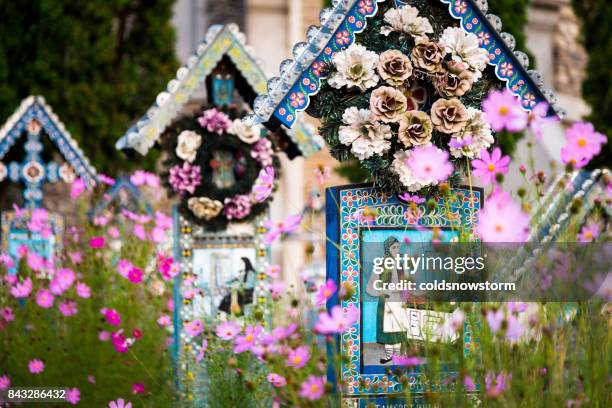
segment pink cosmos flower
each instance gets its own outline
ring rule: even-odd
[[[215,332],[220,339],[225,340],[231,340],[239,334],[241,330],[237,323],[233,321],[225,321],[227,322],[222,322],[217,326],[217,330]]]
[[[500,329],[503,321],[505,317],[504,313],[502,309],[496,310],[488,310],[485,317],[492,333],[497,333]]]
[[[573,169],[579,169],[587,165],[590,160],[590,158],[583,156],[581,152],[577,149],[573,149],[569,146],[566,146],[561,149],[560,155],[562,163],[567,165],[570,164],[572,165]]]
[[[598,223],[591,220],[589,220],[582,228],[580,232],[577,237],[579,242],[584,243],[591,242],[598,238],[601,231]]]
[[[496,174],[506,174],[508,171],[508,165],[510,162],[510,156],[502,156],[501,148],[497,147],[490,153],[485,149],[481,149],[481,159],[472,160],[473,174],[478,177],[479,177],[482,182],[486,184],[490,184],[495,183],[496,179],[495,178]]]
[[[76,287],[77,296],[81,297],[82,298],[90,298],[91,296],[91,291],[90,287],[86,284],[81,282],[77,282]]]
[[[78,310],[76,303],[72,300],[68,300],[61,303],[60,303],[58,307],[62,315],[67,317],[70,316],[77,314]]]
[[[166,238],[166,231],[163,229],[158,227],[154,227],[151,232],[151,240],[156,243],[160,244],[164,242]]]
[[[568,143],[567,147],[580,153],[577,155],[590,159],[601,153],[601,146],[607,142],[607,138],[602,134],[595,131],[593,124],[585,122],[576,122],[566,131],[565,135]]]
[[[172,228],[172,217],[169,216],[160,211],[156,211],[155,216],[155,225],[163,229],[168,230]]]
[[[15,283],[10,290],[12,296],[16,298],[25,298],[29,296],[32,290],[32,282],[31,278],[27,277],[23,281]]]
[[[0,253],[0,265],[4,265],[6,268],[10,269],[15,267],[15,264],[11,256],[5,253]]]
[[[75,281],[76,277],[75,272],[68,268],[61,268],[54,274],[53,281],[58,285],[62,292],[63,292],[70,288]]]
[[[143,225],[139,224],[135,224],[133,227],[133,231],[132,231],[135,237],[142,241],[146,241],[147,237],[146,231]]]
[[[255,182],[253,190],[255,194],[255,198],[258,202],[262,202],[266,200],[271,194],[274,186],[275,176],[274,168],[271,165],[262,169],[261,170]]]
[[[160,185],[159,178],[156,174],[149,172],[141,170],[137,170],[130,176],[130,180],[134,185],[138,186],[142,186],[146,185],[152,188],[158,188]]]
[[[110,216],[105,216],[104,215],[100,216],[94,217],[93,222],[94,225],[99,226],[106,226],[110,219]]]
[[[466,391],[471,392],[475,391],[476,389],[476,385],[472,378],[468,375],[466,374],[463,379],[464,384]]]
[[[282,376],[278,374],[274,373],[270,373],[266,378],[273,386],[278,388],[286,385],[286,379]]]
[[[515,342],[521,339],[525,331],[525,327],[520,323],[515,315],[510,314],[507,319],[507,324],[505,336],[510,342]]]
[[[278,300],[281,296],[285,289],[285,285],[283,281],[278,280],[271,283],[266,286],[267,289],[270,293],[273,300]]]
[[[128,273],[128,278],[132,283],[137,284],[141,282],[142,282],[142,277],[143,273],[141,269],[134,267],[133,266]]]
[[[317,179],[318,184],[323,185],[331,176],[331,171],[329,166],[318,165],[314,170],[314,174],[316,181]]]
[[[277,223],[272,222],[271,220],[267,220],[264,222],[264,226],[267,230],[263,240],[265,245],[269,245],[273,243],[277,238],[283,234],[289,234],[297,230],[301,222],[302,218],[302,214],[295,214],[287,217],[283,220]]]
[[[204,324],[199,320],[193,320],[193,321],[186,323],[184,327],[185,333],[191,337],[193,337],[197,336],[203,332],[204,328]]]
[[[204,357],[208,346],[208,341],[205,339],[203,339],[201,345],[200,349],[198,353],[195,358],[196,362],[198,362],[198,363],[203,360]]]
[[[310,375],[302,384],[299,393],[298,393],[300,397],[305,398],[309,400],[317,400],[321,398],[325,390],[325,378],[322,376],[316,376]]]
[[[449,156],[447,152],[433,145],[426,146],[418,146],[412,149],[412,152],[406,163],[416,178],[424,180],[434,180],[441,182],[446,181],[453,171],[453,166],[448,160]]]
[[[90,248],[95,249],[100,249],[104,247],[105,243],[105,238],[101,236],[97,236],[99,237],[92,237],[89,242],[89,244]]]
[[[121,329],[116,332],[114,332],[111,336],[111,343],[117,352],[122,353],[126,353],[128,350],[130,345],[127,338],[126,337],[123,333],[123,329]]]
[[[115,183],[115,179],[107,175],[103,174],[98,174],[98,177],[101,182],[109,186],[113,186]]]
[[[538,141],[541,141],[543,133],[543,129],[550,124],[558,122],[559,118],[555,115],[551,116],[546,116],[548,115],[549,107],[548,103],[544,102],[539,102],[528,114],[528,126]]]
[[[125,403],[127,402],[122,398],[120,398],[115,401],[110,401],[108,407],[109,408],[132,408],[132,403],[130,402]]]
[[[161,315],[157,320],[158,325],[165,327],[170,326],[172,323],[170,316],[166,315]]]
[[[14,285],[18,280],[16,275],[9,273],[8,273],[4,275],[4,280],[10,285]]]
[[[134,268],[134,266],[130,261],[125,259],[122,259],[118,261],[117,266],[118,273],[122,276],[126,278],[127,278],[130,271],[130,270]]]
[[[523,110],[519,99],[508,90],[504,89],[503,91],[496,91],[490,92],[486,99],[484,100],[482,105],[485,118],[495,132],[505,129],[511,132],[520,132],[526,128],[528,121],[528,114]]]
[[[40,289],[37,293],[36,298],[36,304],[43,308],[50,308],[53,306],[54,300],[54,295],[48,290],[44,289]]]
[[[34,359],[29,361],[28,366],[30,373],[35,374],[39,374],[43,372],[44,370],[44,362],[38,359]]]
[[[83,259],[82,260],[82,255],[81,253],[77,251],[78,252],[69,252],[68,255],[70,259],[73,264],[78,265],[82,263]]]
[[[203,111],[202,116],[198,118],[198,122],[202,127],[207,129],[210,132],[214,132],[220,134],[227,132],[230,128],[232,123],[229,117],[224,113],[214,108]]]
[[[70,388],[66,389],[65,399],[70,403],[70,404],[75,405],[80,401],[80,391],[78,388],[74,387],[75,388]]]
[[[0,390],[5,390],[9,388],[10,386],[10,379],[7,374],[2,374],[4,375],[0,376]]]
[[[414,203],[415,205],[419,205],[425,202],[425,198],[423,198],[417,195],[418,194],[411,195],[408,193],[400,193],[402,194],[398,194],[398,198],[404,202],[410,204],[410,203]]]
[[[331,279],[327,279],[325,284],[319,286],[318,291],[316,298],[316,305],[321,306],[325,304],[328,299],[336,293],[337,289],[335,282]]]
[[[235,354],[239,354],[248,350],[252,351],[258,343],[260,336],[262,332],[262,327],[259,325],[255,326],[247,326],[245,330],[244,335],[236,337],[234,341],[234,348],[233,350]]]
[[[105,342],[109,340],[111,337],[111,333],[107,331],[103,330],[101,330],[98,335],[98,337],[101,342]]]
[[[96,377],[92,375],[88,375],[87,378],[88,382],[90,382],[92,384],[96,384]]]
[[[314,327],[314,330],[322,334],[342,333],[349,329],[359,318],[359,310],[354,307],[348,307],[345,313],[340,305],[332,307],[330,314],[323,312],[319,314],[318,320]]]
[[[173,257],[167,257],[163,254],[159,252],[157,262],[157,266],[164,280],[168,281],[177,276],[180,270],[180,267],[178,263],[174,261]]]
[[[278,279],[280,276],[281,269],[279,265],[270,265],[264,270],[264,274],[268,276],[273,279]]]
[[[142,338],[142,331],[138,328],[136,328],[132,330],[132,336],[137,340],[138,340]]]
[[[107,323],[116,327],[119,327],[121,323],[121,317],[119,313],[114,309],[112,309],[104,308],[100,310],[102,314],[103,314],[105,318]]]
[[[502,394],[508,386],[511,379],[511,374],[506,374],[502,372],[498,373],[497,376],[494,373],[490,372],[485,376],[485,386],[486,392],[489,397],[495,398]]]
[[[525,242],[528,237],[530,220],[528,214],[522,211],[520,206],[512,201],[508,193],[497,189],[490,197],[487,205],[482,209],[479,217],[477,230],[480,237],[487,242]]]
[[[392,356],[393,364],[396,365],[406,367],[413,367],[417,366],[422,365],[425,363],[425,359],[423,358],[412,356],[400,356],[394,355]]]
[[[78,178],[72,183],[70,195],[73,200],[77,198],[86,190],[86,186],[85,181],[80,178]]]
[[[22,259],[24,257],[28,255],[29,249],[27,245],[21,244],[23,245],[19,245],[17,252],[18,259]]]
[[[27,226],[30,231],[34,233],[39,233],[43,238],[47,238],[52,235],[52,231],[51,227],[49,223],[49,216],[47,210],[40,208],[32,210],[30,219],[27,223]]]
[[[0,316],[8,323],[14,320],[14,313],[11,307],[7,306],[5,307],[0,309]]]
[[[181,165],[174,165],[169,171],[169,182],[173,189],[180,194],[191,193],[189,194],[194,194],[195,190],[201,183],[201,170],[199,166],[190,164],[190,163],[186,161]]]
[[[310,359],[310,353],[309,349],[305,346],[300,346],[295,349],[291,349],[288,354],[287,361],[286,359],[286,364],[288,367],[301,368],[305,366]]]
[[[134,395],[138,395],[146,393],[145,392],[145,387],[143,383],[137,382],[139,383],[134,383],[132,387],[132,392]]]
[[[44,268],[46,263],[44,258],[34,252],[29,252],[26,257],[26,261],[28,265],[29,268],[34,271],[42,271]]]

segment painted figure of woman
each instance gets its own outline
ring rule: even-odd
[[[373,284],[374,280],[379,280],[383,283],[398,283],[403,272],[394,266],[391,268],[384,268],[383,272],[379,275],[372,274],[368,286],[368,294],[378,297],[376,328],[376,342],[384,345],[385,353],[385,357],[380,359],[380,364],[385,364],[391,361],[393,355],[399,356],[401,352],[401,344],[407,339],[406,334],[406,311],[404,310],[400,291],[390,290],[373,290]],[[395,260],[399,253],[400,245],[398,238],[391,236],[384,241],[384,259],[391,258]]]

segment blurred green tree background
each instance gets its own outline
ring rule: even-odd
[[[586,79],[583,85],[583,97],[592,108],[592,112],[587,119],[592,122],[597,130],[606,135],[609,140],[612,133],[612,70],[610,62],[612,58],[612,29],[610,25],[612,20],[612,3],[608,0],[573,0],[572,2],[575,12],[582,21],[583,27],[582,31],[583,43],[589,56]],[[609,141],[602,149],[602,153],[588,165],[592,168],[604,166],[610,167],[612,162],[612,145]]]
[[[178,67],[175,51],[175,33],[171,22],[174,0],[36,0],[26,1],[0,0],[0,123],[13,113],[22,99],[32,94],[43,95],[99,171],[112,174],[137,167],[151,167],[156,161],[155,155],[129,160],[114,148],[115,141],[122,136],[132,122],[144,113]]]

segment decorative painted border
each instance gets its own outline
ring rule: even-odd
[[[35,119],[39,122],[50,139],[58,149],[64,158],[72,167],[80,178],[84,180],[89,189],[93,188],[98,182],[96,170],[91,165],[88,159],[57,116],[42,96],[30,96],[23,100],[15,112],[9,117],[0,130],[0,160],[4,157],[16,142],[23,134],[30,120]],[[55,167],[51,166],[50,170],[52,175]]]
[[[338,287],[348,283],[354,288],[354,295],[349,299],[340,301],[336,296],[328,301],[328,309],[339,302],[344,310],[351,307],[360,307],[361,283],[359,277],[359,265],[360,253],[359,232],[360,228],[380,227],[398,227],[405,228],[411,226],[465,228],[474,234],[483,195],[481,189],[475,189],[471,192],[466,188],[452,189],[450,201],[440,199],[436,208],[428,212],[426,205],[420,205],[417,210],[423,215],[416,221],[409,207],[392,194],[376,188],[369,184],[356,184],[326,189],[327,257],[327,277],[334,280]],[[405,392],[396,375],[372,374],[364,374],[359,372],[361,352],[360,341],[360,320],[337,340],[341,348],[347,355],[347,361],[343,361],[340,368],[341,378],[347,389],[347,396],[365,396],[378,393],[398,393]],[[467,322],[464,326],[463,342],[465,355],[472,355],[478,348],[478,342],[472,338],[473,330]],[[423,382],[424,374],[419,372],[408,373],[410,393],[424,393]],[[371,219],[361,216],[367,207],[377,214]],[[457,372],[441,372],[441,379],[457,376]],[[332,368],[327,372],[331,382],[335,382],[334,372]]]
[[[353,0],[352,2],[334,1],[334,8],[324,9],[321,13],[321,27],[311,26],[307,33],[308,43],[296,43],[293,49],[294,60],[284,60],[280,66],[280,77],[275,77],[268,81],[267,94],[258,96],[254,104],[254,114],[247,116],[244,121],[249,124],[269,122],[272,117],[287,127],[292,127],[300,111],[304,111],[309,105],[311,97],[319,91],[322,77],[321,68],[330,63],[335,53],[350,46],[355,40],[355,35],[365,29],[368,19],[377,13],[378,3],[385,0]],[[525,53],[518,51],[512,53],[515,39],[507,33],[498,34],[501,27],[501,20],[495,16],[488,16],[494,23],[495,27],[483,17],[487,7],[486,0],[478,0],[479,7],[471,0],[439,0],[449,5],[449,13],[455,18],[462,19],[462,28],[479,36],[482,48],[488,49],[490,56],[489,64],[496,66],[496,74],[514,94],[520,96],[525,109],[530,110],[539,102],[547,100],[560,116],[564,114],[555,105],[553,92],[540,90],[543,84],[542,76],[535,71],[526,71],[530,61]],[[400,7],[402,1],[396,1]],[[549,114],[555,114],[552,108]]]

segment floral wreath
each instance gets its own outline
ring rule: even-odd
[[[279,171],[279,162],[274,153],[271,142],[261,126],[247,126],[240,119],[243,115],[234,107],[221,109],[213,107],[205,108],[197,114],[184,117],[176,121],[162,136],[162,148],[168,157],[163,163],[165,170],[162,174],[162,179],[171,192],[181,198],[179,210],[186,218],[211,230],[224,229],[229,222],[243,222],[250,221],[267,210]]]
[[[487,69],[488,53],[479,46],[479,37],[466,32],[425,2],[419,2],[424,15],[433,15],[437,18],[431,22],[412,6],[397,7],[381,5],[380,18],[373,19],[364,32],[358,35],[355,43],[334,55],[330,64],[325,67],[326,75],[311,111],[322,119],[319,131],[329,144],[331,154],[340,161],[355,159],[373,178],[376,184],[396,192],[404,191],[430,193],[440,183],[448,181],[454,184],[472,159],[479,159],[482,151],[494,143],[492,130],[479,106],[490,89],[496,87],[494,74]]]

